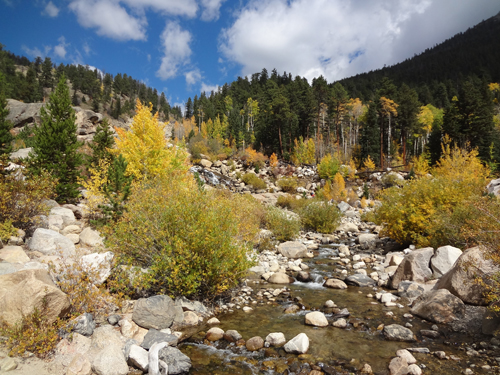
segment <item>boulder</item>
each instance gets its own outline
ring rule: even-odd
[[[85,227],[80,234],[80,243],[83,245],[94,248],[97,247],[104,247],[103,240],[100,235],[99,232],[94,230],[89,227]]]
[[[121,346],[110,344],[104,346],[101,350],[97,351],[91,358],[93,371],[98,375],[127,375],[129,372],[129,368],[123,352]]]
[[[120,327],[120,332],[124,337],[134,339],[139,345],[143,342],[144,338],[148,332],[148,330],[140,327],[131,320],[127,318],[125,319],[119,320],[118,324]]]
[[[264,347],[264,341],[260,336],[256,336],[251,338],[246,341],[246,349],[250,351],[256,351]]]
[[[409,300],[413,300],[421,296],[425,291],[424,287],[420,284],[415,282],[409,281],[402,281],[401,283],[400,281],[397,291],[397,293],[399,297],[408,298]]]
[[[223,335],[223,337],[226,341],[231,342],[236,342],[242,338],[241,334],[235,330],[227,330]],[[267,338],[266,339],[267,341]]]
[[[76,255],[76,249],[74,243],[66,237],[52,230],[41,228],[37,228],[34,233],[28,247],[32,251],[37,251],[45,255],[59,255],[63,257],[72,257]]]
[[[3,275],[5,275],[13,273],[17,271],[17,268],[13,265],[10,263],[4,262],[0,262],[0,276]]]
[[[366,275],[362,274],[356,274],[348,276],[345,280],[346,285],[351,285],[360,287],[364,287],[375,286],[376,284],[375,280],[374,280]]]
[[[155,343],[167,342],[169,345],[176,346],[178,342],[178,338],[174,335],[161,332],[155,329],[150,329],[146,335],[143,340],[142,344],[140,346],[148,351]]]
[[[390,375],[407,375],[408,373],[408,364],[404,358],[400,357],[394,357],[389,364],[389,367]]]
[[[307,313],[305,316],[305,323],[306,325],[310,325],[318,327],[325,327],[329,325],[328,321],[323,313],[318,311],[314,311],[314,312]]]
[[[183,326],[194,326],[198,325],[199,321],[198,315],[195,313],[191,311],[184,311],[183,315],[184,317],[182,323]]]
[[[299,258],[306,257],[307,255],[307,247],[301,243],[296,241],[286,241],[288,242],[281,243],[278,247],[278,251],[284,256],[288,258]]]
[[[217,327],[211,327],[207,332],[205,338],[208,340],[213,342],[222,339],[224,336],[224,331],[221,329]]]
[[[268,280],[269,283],[278,284],[288,284],[293,283],[294,280],[286,274],[281,272],[276,272],[278,273],[274,273]]]
[[[89,360],[85,355],[78,353],[72,359],[68,366],[66,371],[66,375],[92,375],[92,366]]]
[[[174,375],[188,373],[192,365],[189,357],[182,353],[179,349],[168,346],[168,347],[161,349],[159,353],[159,358],[168,364],[168,375]]]
[[[360,245],[364,247],[374,246],[378,238],[378,236],[377,234],[369,233],[363,233],[358,236],[357,240]]]
[[[415,358],[408,350],[404,349],[399,349],[401,350],[397,350],[396,354],[397,356],[405,359],[408,365],[409,364],[414,364],[417,362]]]
[[[413,333],[410,329],[397,324],[390,325],[384,326],[383,333],[386,339],[390,341],[407,341],[411,342],[415,340]]]
[[[53,282],[47,270],[40,269],[33,270],[24,270],[0,276],[0,322],[4,322],[9,325],[13,325],[19,322],[26,316],[30,315],[36,309],[42,312],[49,322],[53,322],[59,317],[63,317],[69,312],[70,303],[68,298]],[[46,309],[42,308],[46,303]]]
[[[209,312],[206,306],[204,306],[201,302],[197,301],[191,301],[186,298],[187,297],[180,296],[182,297],[177,297],[175,300],[175,304],[182,307],[183,311],[193,311],[200,314],[205,314]]]
[[[300,333],[289,341],[284,345],[284,349],[287,353],[298,354],[306,354],[309,348],[309,340],[308,336],[304,333]]]
[[[105,253],[95,253],[83,256],[81,259],[82,265],[84,267],[88,270],[93,270],[96,274],[96,278],[94,281],[94,285],[100,285],[105,282],[111,273],[111,263],[113,259],[114,255],[112,252],[107,252]]]
[[[12,263],[25,263],[30,261],[29,257],[26,254],[21,246],[6,246],[1,249],[0,250],[0,261],[2,261]]]
[[[323,285],[324,286],[328,288],[337,289],[346,289],[348,288],[347,284],[343,281],[338,279],[332,278],[331,279],[327,279]]]
[[[16,129],[24,126],[27,124],[35,123],[40,124],[40,112],[41,108],[46,105],[43,103],[25,103],[17,100],[11,99],[7,99],[7,107],[9,110],[6,119],[12,123]]]
[[[310,272],[304,271],[299,271],[296,276],[297,280],[301,282],[309,282],[311,281],[311,277],[309,273]]]
[[[462,253],[460,249],[450,246],[444,246],[438,248],[435,253],[431,260],[431,267],[434,273],[434,277],[438,278],[442,276],[451,269],[451,268]]]
[[[495,274],[500,271],[500,267],[494,264],[493,260],[487,258],[485,254],[485,249],[481,247],[474,247],[463,252],[454,265],[446,274],[441,277],[434,287],[434,289],[446,289],[459,298],[465,303],[475,305],[488,305],[484,297],[487,288],[476,281],[479,276],[488,285],[491,283],[490,278]]]
[[[493,194],[498,197],[500,196],[500,179],[494,179],[496,180],[492,180],[487,186],[487,190],[489,194]]]
[[[357,225],[353,223],[349,222],[345,223],[343,223],[339,225],[336,229],[336,231],[347,232],[353,232],[355,233],[359,231],[359,229]]]
[[[23,148],[11,153],[10,155],[10,159],[14,161],[21,159],[25,159],[29,157],[29,155],[33,150],[32,146],[28,148]]]
[[[335,320],[332,324],[332,326],[339,328],[345,328],[347,327],[347,323],[346,319],[342,318]]]
[[[73,211],[67,208],[63,207],[55,207],[50,210],[49,217],[53,215],[59,216],[62,218],[64,227],[66,226],[73,225],[76,223],[76,219],[74,214]]]
[[[144,372],[148,370],[149,361],[148,352],[140,346],[134,344],[130,346],[128,358],[127,363],[132,366]]]
[[[210,161],[206,159],[201,159],[199,163],[201,163],[199,164],[205,168],[211,168],[213,163]]]
[[[465,304],[458,298],[445,289],[440,289],[438,290],[434,290],[417,299],[413,304],[411,311],[411,313],[427,320],[437,323],[449,323],[455,320],[463,319],[465,312]]]
[[[277,332],[275,333],[271,333],[266,336],[265,342],[270,346],[279,347],[283,346],[286,342],[286,340],[285,335],[281,332]]]
[[[430,268],[430,260],[434,253],[434,249],[429,247],[427,248],[417,249],[408,254],[403,260],[398,267],[392,278],[391,284],[393,289],[397,289],[400,282],[406,280],[424,283],[434,274]]]
[[[175,316],[177,312],[174,302],[169,296],[163,295],[159,295],[146,298],[142,298],[137,301],[134,308],[132,319],[138,326],[148,329],[153,328],[159,330],[169,328],[174,321]]]
[[[91,313],[85,313],[81,315],[74,319],[73,324],[72,330],[77,333],[81,335],[89,337],[90,336],[92,336],[93,332],[96,327],[96,324]]]

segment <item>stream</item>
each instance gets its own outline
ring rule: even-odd
[[[423,374],[461,374],[466,368],[472,368],[475,374],[493,373],[489,365],[495,360],[478,353],[471,356],[469,350],[480,350],[479,342],[484,346],[492,339],[487,336],[473,337],[453,332],[445,325],[438,325],[440,337],[436,339],[420,336],[420,329],[431,330],[434,324],[410,315],[407,299],[397,300],[399,306],[387,307],[371,296],[385,289],[378,287],[350,287],[340,290],[323,287],[324,278],[338,277],[343,269],[333,260],[338,253],[334,244],[319,247],[314,258],[302,260],[309,268],[313,282],[295,282],[286,286],[267,283],[257,277],[247,280],[247,285],[240,294],[247,299],[245,303],[232,307],[228,312],[218,315],[221,324],[217,326],[223,330],[237,330],[245,340],[258,335],[264,339],[271,332],[284,332],[287,341],[303,332],[309,337],[310,345],[307,354],[293,355],[287,353],[281,348],[264,348],[254,352],[223,339],[215,342],[204,340],[205,333],[210,327],[201,327],[201,331],[178,347],[191,358],[193,366],[188,374],[308,374],[314,369],[326,374],[342,374],[359,373],[364,364],[370,364],[374,374],[389,374],[388,365],[398,349],[415,348],[428,348],[430,353],[412,352]],[[417,342],[400,342],[385,340],[380,326],[391,324],[407,325],[417,337]],[[322,328],[305,325],[304,314],[316,310],[322,311],[331,325]],[[339,328],[332,326],[334,312],[346,308],[349,312],[347,328]],[[285,308],[295,304],[301,309],[294,313],[284,313]],[[431,353],[444,351],[448,359],[440,359]],[[325,308],[324,303],[330,299],[338,308]],[[245,305],[253,308],[248,313],[241,310]],[[273,291],[281,290],[278,296],[273,296]],[[367,270],[368,276],[372,269],[368,266]]]

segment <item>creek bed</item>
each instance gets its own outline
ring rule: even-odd
[[[310,341],[309,351],[304,355],[298,356],[287,354],[281,349],[262,349],[256,352],[249,352],[244,347],[237,347],[222,340],[214,343],[203,342],[203,332],[180,345],[181,350],[192,359],[193,366],[189,374],[282,374],[306,363],[322,366],[326,365],[334,367],[338,373],[352,373],[368,362],[375,374],[389,374],[388,365],[398,349],[421,347],[428,348],[431,352],[444,351],[448,355],[460,357],[460,361],[439,359],[431,354],[413,353],[419,365],[424,364],[423,374],[459,374],[472,364],[476,364],[474,373],[489,373],[479,367],[487,362],[481,357],[467,358],[461,344],[471,342],[472,338],[449,331],[446,326],[440,325],[441,338],[431,339],[420,336],[419,331],[423,329],[430,330],[433,323],[422,321],[419,317],[408,318],[402,317],[410,311],[402,299],[403,308],[395,307],[386,307],[372,298],[367,298],[367,294],[374,294],[383,289],[378,287],[361,288],[350,286],[344,290],[329,289],[322,286],[322,281],[307,283],[296,282],[287,286],[290,293],[289,297],[277,297],[275,301],[269,302],[265,299],[256,304],[250,304],[253,310],[245,313],[240,309],[219,316],[221,323],[219,327],[225,331],[230,329],[237,330],[245,340],[255,336],[265,337],[271,332],[284,332],[287,341],[300,333],[306,333]],[[320,328],[304,325],[304,314],[314,310],[322,310],[331,324],[333,314],[322,306],[328,300],[332,300],[340,309],[347,308],[351,315],[347,318],[350,324],[344,329],[331,326]],[[399,324],[403,326],[407,323],[411,323],[411,329],[417,336],[417,342],[403,342],[387,341],[377,328],[381,325]],[[335,277],[334,266],[325,261],[331,256],[332,247],[320,248],[318,256],[308,261],[310,272],[323,276]],[[284,285],[263,284],[257,281],[247,283],[254,291],[253,295],[261,289],[281,289]],[[299,298],[302,310],[293,314],[285,314],[284,309]],[[392,316],[386,314],[392,312]]]

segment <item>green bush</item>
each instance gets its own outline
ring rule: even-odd
[[[255,189],[258,190],[262,189],[266,189],[267,187],[266,183],[255,174],[253,173],[247,173],[241,177],[242,180],[245,184],[250,185]]]
[[[292,210],[292,211],[296,212],[309,203],[306,199],[297,199],[296,197],[289,194],[285,194],[287,195],[279,195],[277,199],[277,206],[288,209]]]
[[[286,177],[279,179],[277,182],[278,187],[279,187],[285,192],[293,193],[297,191],[296,190],[298,186],[298,181],[296,177]]]
[[[165,293],[173,296],[182,295],[190,297],[211,298],[235,286],[252,263],[246,256],[250,246],[240,237],[239,219],[235,211],[235,205],[217,192],[201,191],[191,183],[173,175],[169,180],[150,180],[134,187],[130,198],[126,205],[126,210],[121,218],[108,232],[107,246],[120,255],[121,261],[127,264],[148,268],[148,272],[140,275],[137,279],[137,286],[152,293]]]
[[[271,206],[267,209],[266,218],[266,228],[272,231],[276,239],[280,241],[284,241],[291,240],[297,237],[300,231],[300,220],[295,214],[281,209],[276,207]]]
[[[459,240],[450,230],[449,224],[454,211],[468,200],[481,195],[486,184],[489,170],[483,166],[477,157],[477,151],[465,151],[456,148],[452,150],[447,147],[436,167],[431,172],[433,177],[423,177],[412,180],[406,183],[401,187],[394,187],[384,190],[379,197],[382,203],[369,219],[378,224],[383,224],[383,234],[387,235],[400,243],[413,243],[419,247],[430,246],[437,247],[449,244],[450,242]]]
[[[320,178],[327,180],[332,180],[339,171],[341,164],[339,159],[335,155],[327,154],[321,160],[317,167]]]
[[[321,233],[333,233],[339,224],[340,222],[341,214],[337,207],[326,202],[314,199],[316,200],[309,200],[307,205],[299,210],[302,225],[304,229],[311,230]]]
[[[12,221],[7,219],[4,223],[0,222],[0,240],[6,243],[9,241],[10,237],[15,235],[17,233],[16,228],[12,225]]]

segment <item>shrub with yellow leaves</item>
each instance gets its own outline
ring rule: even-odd
[[[275,153],[274,153],[270,156],[269,163],[269,164],[271,168],[276,168],[278,165],[278,159]]]

